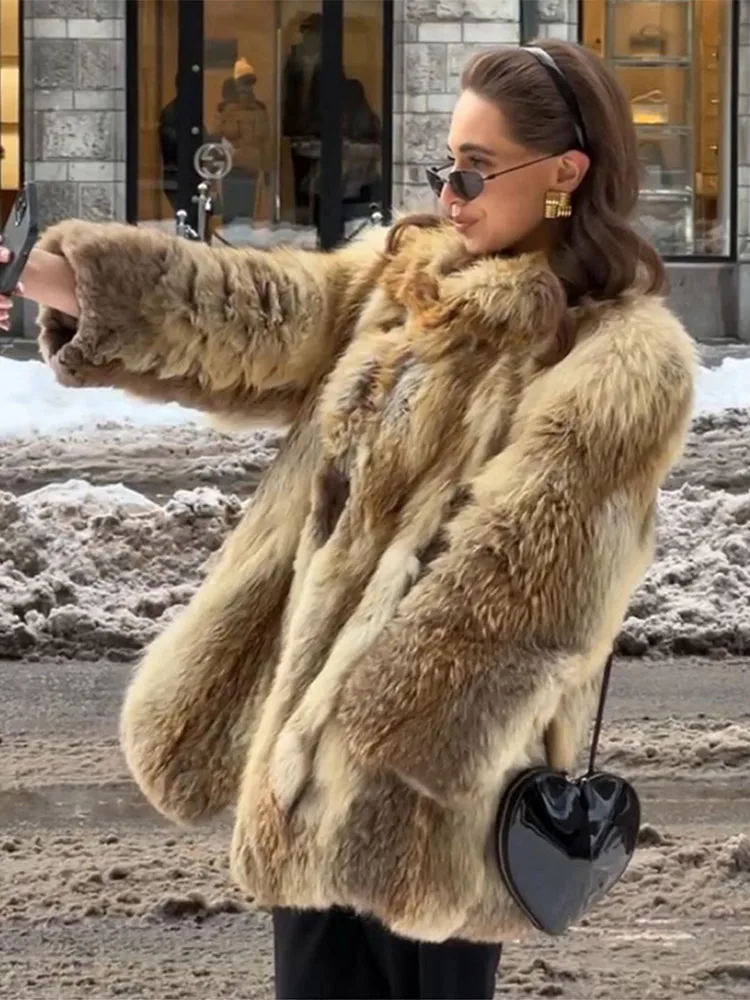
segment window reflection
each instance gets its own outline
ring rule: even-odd
[[[377,0],[345,0],[344,13],[344,67],[346,77],[344,103],[343,195],[345,223],[349,229],[359,220],[369,216],[372,204],[382,204],[384,197],[382,186],[382,144],[383,116],[382,112],[383,56],[381,40],[383,36],[383,4]]]
[[[293,221],[304,225],[313,223],[313,209],[315,198],[316,178],[320,155],[320,84],[321,14],[317,11],[301,18],[297,28],[299,37],[291,46],[285,62],[283,78],[283,135],[288,141],[291,159],[293,186]]]
[[[178,161],[179,147],[177,89],[177,79],[175,76],[174,91],[171,98],[160,111],[158,134],[162,168],[162,191],[169,202],[173,213],[178,209]]]
[[[153,224],[164,220],[165,227],[173,228],[177,199],[178,121],[177,114],[177,76],[178,0],[142,0],[138,5],[138,113],[139,117],[137,195],[137,211],[139,220]]]

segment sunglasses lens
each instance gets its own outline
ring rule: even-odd
[[[426,169],[426,175],[428,183],[434,194],[439,198],[445,183],[444,179],[440,177],[438,171],[433,168]]]
[[[438,169],[432,168],[426,168],[426,175],[429,185],[436,196],[440,197],[447,182],[454,194],[463,200],[468,201],[472,200],[480,195],[484,187],[484,179],[477,171],[467,170],[454,170],[449,173],[446,178],[442,177]]]
[[[450,176],[450,180],[452,188],[456,195],[463,200],[469,201],[474,199],[480,195],[484,186],[484,181],[482,177],[478,172],[469,170],[453,171]]]

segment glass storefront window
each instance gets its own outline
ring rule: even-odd
[[[186,174],[180,172],[181,150],[187,142],[221,144],[232,162],[228,173],[213,184],[215,196],[212,225],[215,238],[229,243],[263,245],[282,242],[315,247],[318,238],[321,211],[322,93],[328,75],[321,71],[322,7],[320,0],[261,0],[240,4],[233,0],[138,0],[138,88],[139,120],[137,217],[150,225],[173,226],[176,209],[187,206],[201,177],[191,175],[186,191]],[[345,232],[368,218],[372,205],[383,201],[382,176],[383,0],[343,0],[343,82],[341,199]],[[197,102],[189,96],[190,125],[180,119],[182,83],[178,75],[178,53],[185,40],[185,3],[202,33],[202,42],[191,57],[202,64]]]
[[[2,199],[0,207],[0,218],[4,220],[14,201],[21,182],[20,121],[19,11],[19,0],[0,0],[0,190]]]
[[[629,100],[639,141],[643,173],[638,223],[662,253],[669,256],[722,255],[730,254],[731,166],[731,0],[587,0],[583,5],[583,42],[596,50],[613,68]]]
[[[231,0],[212,0],[204,5],[203,25],[204,30],[203,119],[209,136],[225,145],[231,157],[231,170],[219,183],[215,222],[220,236],[232,244],[249,242],[249,230],[268,227],[272,222],[293,224],[295,220],[292,198],[294,190],[281,116],[284,80],[282,59],[288,46],[287,36],[304,22],[310,69],[304,81],[308,84],[303,97],[314,95],[317,81],[317,58],[319,46],[318,3],[305,4],[302,10],[297,2],[277,4],[268,0],[239,5]]]
[[[138,124],[137,211],[139,220],[153,224],[163,220],[171,228],[174,224],[177,190],[177,145],[178,139],[176,93],[178,54],[176,41],[178,37],[178,0],[145,0],[138,4]]]
[[[345,223],[369,216],[371,205],[384,203],[382,149],[383,119],[383,49],[380,41],[383,37],[383,0],[345,0],[343,54],[345,78],[342,179]]]

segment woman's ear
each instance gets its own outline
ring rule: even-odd
[[[576,190],[583,180],[590,166],[590,159],[584,152],[577,150],[571,150],[559,158],[557,169],[557,175],[554,186],[555,190],[564,191],[571,193]]]

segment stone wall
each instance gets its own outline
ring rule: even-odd
[[[73,216],[94,220],[125,218],[125,0],[27,0],[24,4],[24,153],[27,179],[37,182],[40,198],[40,213],[43,226]]]
[[[94,219],[125,218],[125,0],[26,0],[24,7],[24,154],[27,177],[38,182],[43,224],[73,216]],[[451,110],[456,99],[461,68],[473,51],[496,44],[517,44],[520,40],[520,0],[396,0],[394,52],[394,207],[408,210],[432,205],[424,179],[424,167],[444,157]],[[738,132],[738,254],[750,262],[750,0],[740,0]],[[576,38],[578,0],[540,0],[538,34],[542,37]]]
[[[738,279],[737,336],[746,342],[750,342],[750,0],[739,0],[740,5],[739,69],[738,121],[738,163],[737,236],[738,244],[737,249],[740,260]]]
[[[539,0],[538,7],[539,23],[536,36],[540,38],[555,38],[574,41],[578,38],[578,0]]]

